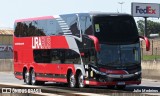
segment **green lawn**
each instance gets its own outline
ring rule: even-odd
[[[160,60],[160,55],[144,55],[143,57],[142,55],[142,60]]]

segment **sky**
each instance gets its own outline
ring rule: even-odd
[[[131,4],[132,2],[147,3],[159,3],[160,5],[160,0],[0,0],[0,28],[6,27],[7,28],[13,28],[14,26],[14,22],[16,19],[20,19],[34,17],[46,16],[63,14],[72,13],[89,12],[93,11],[110,12],[121,12],[121,4],[118,3],[120,2],[124,2],[122,5],[122,12],[125,13],[131,14]],[[155,19],[158,20],[160,19]]]

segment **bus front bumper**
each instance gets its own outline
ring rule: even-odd
[[[113,81],[105,82],[93,81],[85,80],[85,84],[88,85],[92,85],[101,86],[114,85],[136,85],[134,84],[138,85],[141,84],[141,81]]]

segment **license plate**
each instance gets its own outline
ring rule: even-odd
[[[125,85],[125,82],[118,82],[117,85]]]

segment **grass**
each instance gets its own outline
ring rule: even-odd
[[[143,57],[142,55],[142,60],[160,60],[160,55],[144,55]]]

